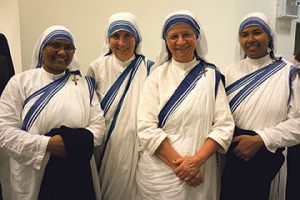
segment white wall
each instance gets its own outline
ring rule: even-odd
[[[4,34],[7,38],[10,49],[11,54],[13,61],[14,67],[16,72],[21,72],[22,70],[21,59],[20,32],[19,15],[18,4],[18,0],[0,0],[0,32]]]
[[[143,37],[143,47],[145,55],[154,59],[160,47],[160,32],[164,17],[172,11],[185,9],[190,10],[196,14],[200,20],[208,39],[209,51],[207,58],[221,68],[228,65],[233,61],[236,38],[236,32],[240,21],[243,16],[253,11],[259,11],[263,12],[269,16],[275,25],[276,0],[228,0],[224,1],[218,0],[213,1],[205,0],[143,0],[119,0],[109,1],[91,0],[87,1],[83,0],[38,0],[19,0],[20,13],[23,69],[26,69],[30,64],[32,50],[35,42],[38,37],[44,29],[51,25],[60,24],[67,26],[72,31],[77,42],[78,54],[81,64],[81,68],[84,73],[91,61],[100,55],[102,49],[104,34],[104,27],[109,16],[114,12],[129,11],[136,15],[142,31]],[[290,33],[283,32],[281,37],[283,44],[279,45],[279,52],[286,56],[291,56],[293,41],[291,40]]]

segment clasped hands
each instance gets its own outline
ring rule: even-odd
[[[204,176],[200,170],[199,170],[202,163],[203,162],[199,161],[198,157],[194,156],[184,156],[186,157],[181,157],[173,161],[173,163],[178,167],[174,168],[174,172],[176,175],[178,177],[189,185],[193,187],[195,187],[201,184],[204,180]]]

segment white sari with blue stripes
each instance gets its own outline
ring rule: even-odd
[[[240,128],[257,132],[262,138],[268,150],[274,152],[277,148],[294,145],[300,138],[300,101],[299,78],[297,75],[295,66],[284,60],[278,61],[274,63],[272,59],[268,55],[259,59],[253,59],[247,58],[228,67],[225,74],[226,84],[226,88],[236,126]],[[278,189],[278,183],[273,183],[273,187],[277,185],[271,192],[271,199],[277,198],[284,199],[284,195],[285,181],[281,181]],[[283,166],[280,176],[281,180],[285,180],[285,166]],[[278,175],[275,179],[279,179]]]
[[[227,99],[223,85],[221,81],[219,82],[216,96],[216,78],[215,69],[207,66],[203,75],[201,70],[199,76],[196,76],[195,81],[189,81],[191,87],[187,88],[186,93],[183,93],[183,99],[178,98],[179,103],[174,105],[170,111],[167,118],[160,123],[159,120],[159,114],[181,83],[185,78],[195,67],[199,63],[196,59],[189,63],[179,63],[173,60],[166,62],[162,65],[157,67],[148,78],[145,83],[141,97],[138,113],[138,134],[141,148],[137,174],[137,178],[141,199],[152,199],[192,200],[196,199],[203,200],[218,200],[219,177],[216,154],[214,154],[202,165],[200,170],[204,173],[205,182],[194,188],[190,186],[182,181],[174,174],[173,170],[155,155],[155,152],[163,140],[167,138],[174,149],[182,156],[194,155],[199,149],[207,138],[211,138],[221,145],[220,152],[225,152],[230,144],[232,136],[233,123],[229,108]]]
[[[103,199],[136,199],[136,194],[137,188],[135,175],[138,158],[138,152],[136,123],[137,107],[139,103],[139,98],[142,87],[147,76],[150,60],[139,56],[134,67],[126,73],[130,64],[136,57],[134,56],[127,61],[123,62],[119,60],[112,54],[106,56],[102,56],[92,62],[91,66],[87,73],[96,79],[96,91],[100,101],[104,109],[107,131],[105,135],[105,141],[107,143],[99,174],[100,178],[101,190]],[[126,94],[123,99],[121,105],[120,102],[126,90]],[[118,110],[117,119],[113,120],[116,116],[116,110]],[[109,132],[110,135],[109,140],[107,140]],[[114,83],[119,81],[119,85]],[[111,92],[111,96],[106,94]],[[127,86],[130,81],[129,88]],[[116,90],[110,88],[118,88]]]
[[[50,137],[42,136],[54,128],[58,128],[63,125],[73,128],[85,128],[92,132],[94,136],[94,145],[100,145],[104,132],[104,121],[100,107],[92,86],[92,79],[83,77],[76,75],[76,83],[71,79],[75,80],[73,74],[65,73],[55,75],[47,73],[43,68],[28,70],[13,77],[8,84],[1,98],[0,125],[1,129],[0,140],[0,146],[3,147],[11,158],[11,184],[13,187],[13,197],[16,199],[33,200],[37,199],[42,178],[50,153],[45,151]],[[100,189],[95,162],[91,162],[94,181],[94,186],[97,198],[100,199]]]

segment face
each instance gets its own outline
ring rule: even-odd
[[[268,48],[269,40],[268,36],[264,30],[259,26],[249,26],[240,32],[239,37],[240,44],[245,53],[247,57],[254,59],[257,59],[266,56],[268,53]]]
[[[182,24],[174,25],[174,26],[170,28],[166,35],[166,41],[168,48],[170,51],[174,60],[178,62],[185,63],[192,61],[194,59],[194,55],[196,48],[196,35],[191,26],[183,23]]]
[[[124,61],[125,61],[131,58],[134,54],[135,50],[135,46],[136,42],[134,37],[130,32],[122,30],[121,30],[112,34],[109,39],[110,48],[112,52],[119,60]]]
[[[75,48],[73,44],[70,42],[66,40],[62,39],[55,39],[47,44],[44,48],[42,52],[43,58],[43,66],[46,71],[53,74],[59,74],[65,71],[67,67],[71,62],[73,58],[75,52]]]

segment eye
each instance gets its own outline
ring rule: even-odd
[[[240,38],[244,38],[248,37],[248,33],[246,32],[241,32],[240,34]]]
[[[190,32],[186,32],[182,34],[182,37],[185,38],[189,38],[194,34],[188,33]]]
[[[125,39],[129,39],[133,38],[133,35],[129,33],[126,33],[124,36]]]
[[[258,29],[257,29],[253,31],[253,35],[260,35],[264,33],[262,30]]]
[[[61,44],[57,42],[52,42],[54,43],[50,43],[49,46],[50,46],[54,49],[56,50],[61,48]]]
[[[119,39],[120,37],[119,33],[117,32],[115,33],[114,33],[109,37],[115,39]]]
[[[167,37],[169,38],[166,38],[170,40],[174,40],[178,39],[179,35],[177,34],[173,34]]]
[[[68,45],[67,45],[63,48],[67,51],[71,51],[75,50],[75,49],[74,45],[70,44]]]

